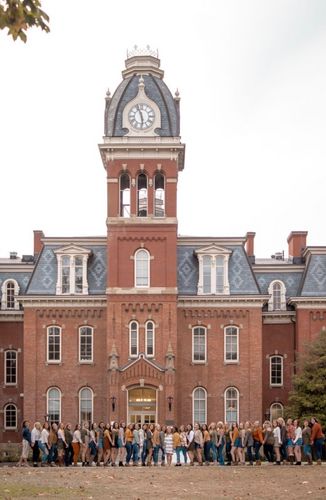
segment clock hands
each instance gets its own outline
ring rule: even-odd
[[[138,109],[141,119],[141,125],[143,128],[143,123],[144,123],[142,111],[139,104],[138,103],[137,108]]]

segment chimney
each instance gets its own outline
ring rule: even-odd
[[[34,256],[38,256],[41,251],[43,247],[43,243],[42,243],[41,239],[44,238],[44,234],[43,231],[39,230],[34,230]]]
[[[288,245],[288,252],[289,258],[293,260],[293,263],[302,263],[302,253],[306,246],[306,239],[308,232],[306,231],[291,231],[287,239]]]
[[[254,244],[255,232],[247,232],[246,237],[246,247],[245,245],[246,252],[251,263],[254,263],[255,259],[254,248]]]

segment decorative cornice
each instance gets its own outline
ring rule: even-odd
[[[306,266],[304,265],[287,264],[289,263],[286,264],[253,264],[252,267],[254,273],[258,273],[262,272],[267,273],[273,273],[278,272],[276,273],[285,272],[303,272]]]
[[[60,246],[77,244],[82,245],[101,245],[101,244],[105,245],[107,240],[105,236],[97,236],[99,237],[93,236],[95,237],[47,237],[40,239],[44,244],[53,245],[62,245]]]
[[[129,368],[142,360],[147,363],[154,368],[159,371],[162,372],[166,371],[165,368],[164,368],[153,361],[146,358],[145,354],[141,353],[140,353],[137,358],[133,359],[130,361],[125,365],[118,370],[121,372],[123,372],[129,369]]]
[[[107,303],[107,299],[105,295],[91,296],[68,296],[50,295],[52,296],[24,295],[26,296],[19,297],[19,301],[23,304],[24,308],[31,307],[61,307],[106,307]]]
[[[296,319],[296,312],[294,311],[273,311],[275,312],[269,311],[271,312],[264,312],[262,313],[263,319],[263,323],[266,324],[283,324],[294,323]]]
[[[105,292],[109,295],[167,295],[177,295],[177,287],[160,287],[138,288],[133,287],[127,288],[128,287],[123,288],[117,287],[108,287]]]
[[[220,246],[225,246],[229,245],[236,246],[243,246],[246,241],[246,237],[205,237],[183,236],[178,236],[178,246],[194,245],[207,246],[213,244]]]
[[[8,310],[0,310],[0,322],[23,322],[24,320],[24,312],[22,311]]]
[[[177,225],[177,218],[173,217],[156,217],[152,216],[142,217],[133,216],[125,218],[120,216],[114,217],[108,217],[106,221],[106,225],[117,225],[121,226],[128,225],[132,225],[136,226],[138,225],[142,226],[145,225],[149,226],[151,225],[155,226],[160,225]],[[139,239],[143,239],[140,236]]]
[[[178,308],[192,307],[219,308],[229,307],[233,305],[237,307],[241,307],[245,308],[252,307],[262,307],[269,299],[269,295],[251,295],[243,296],[228,295],[224,296],[178,296]]]
[[[164,241],[166,240],[166,236],[158,236],[160,235],[154,236],[145,236],[143,235],[135,236],[129,235],[131,236],[118,236],[117,240],[118,239],[120,241]]]
[[[313,309],[326,308],[326,297],[310,297],[304,296],[306,297],[290,297],[288,300],[288,304],[293,305],[298,309]]]
[[[305,257],[310,254],[313,255],[325,255],[326,253],[326,246],[309,246],[304,249],[302,256]]]
[[[20,263],[22,262],[17,262],[16,264],[10,263],[1,263],[0,261],[0,270],[1,272],[5,272],[12,273],[12,272],[17,273],[25,273],[27,272],[32,273],[34,269],[35,265],[34,263],[30,264]]]

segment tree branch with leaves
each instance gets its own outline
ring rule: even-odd
[[[8,35],[12,36],[13,40],[21,39],[23,42],[27,42],[27,30],[34,26],[39,27],[46,32],[51,31],[48,24],[49,20],[49,16],[41,9],[41,2],[38,0],[0,0],[0,29],[8,29]]]

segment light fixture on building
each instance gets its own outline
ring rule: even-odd
[[[117,397],[113,396],[109,399],[111,399],[112,412],[115,412],[116,404],[116,398]]]
[[[168,399],[168,408],[170,412],[172,410],[173,396],[168,396],[167,401]]]

